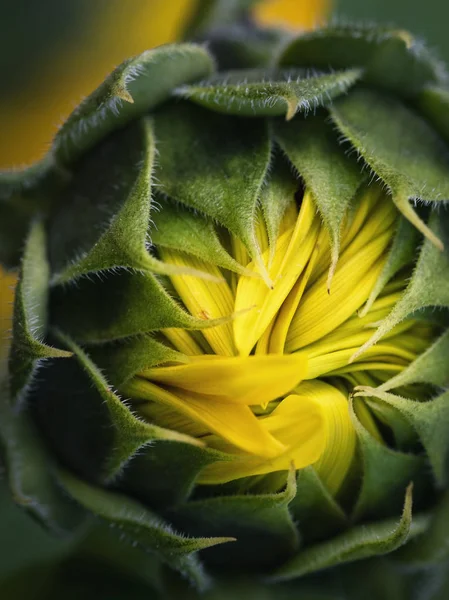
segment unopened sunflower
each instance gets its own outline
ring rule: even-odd
[[[252,581],[296,581],[291,593],[300,593],[303,576],[347,563],[390,553],[393,569],[419,577],[448,558],[445,514],[449,434],[449,330],[449,223],[444,201],[449,199],[449,94],[444,70],[423,46],[403,31],[362,27],[328,27],[300,35],[257,28],[247,20],[229,28],[208,30],[204,14],[195,20],[199,42],[163,46],[125,62],[77,108],[57,134],[48,157],[31,169],[3,175],[1,184],[4,261],[11,265],[24,247],[16,297],[12,345],[1,419],[4,455],[14,498],[54,530],[73,531],[93,514],[122,534],[144,561],[148,552],[201,587],[236,572]],[[366,561],[352,568],[353,578],[377,562]],[[406,582],[398,598],[414,598]]]

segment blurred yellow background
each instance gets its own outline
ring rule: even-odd
[[[19,167],[35,161],[45,153],[56,130],[80,100],[98,86],[107,74],[126,58],[151,47],[176,40],[194,5],[194,0],[110,0],[98,4],[97,8],[84,21],[84,25],[57,45],[54,52],[47,53],[47,60],[39,62],[37,67],[15,91],[0,98],[0,168]],[[282,24],[299,28],[309,28],[322,21],[327,11],[330,0],[268,0],[257,8],[257,18],[264,23]],[[12,295],[14,276],[5,274],[0,270],[0,360],[5,354],[6,346],[4,342],[9,336]],[[45,1],[40,4],[45,9]]]

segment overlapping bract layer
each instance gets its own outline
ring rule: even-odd
[[[248,73],[213,75],[214,61],[205,48],[191,44],[160,48],[122,65],[93,96],[86,100],[62,128],[47,159],[32,169],[4,176],[0,182],[1,251],[5,261],[13,265],[26,237],[21,282],[18,288],[11,364],[11,402],[2,402],[0,426],[11,483],[20,502],[57,529],[68,529],[92,512],[202,586],[206,580],[196,553],[235,537],[237,542],[202,552],[209,565],[274,572],[283,580],[342,562],[391,551],[429,526],[425,516],[412,521],[410,489],[400,518],[407,484],[414,480],[416,498],[427,504],[426,491],[446,486],[448,445],[447,352],[444,311],[449,305],[448,234],[447,214],[432,209],[449,197],[446,117],[446,90],[441,70],[420,46],[401,32],[330,27],[295,39],[282,52],[275,68],[262,63],[249,82]],[[289,359],[301,373],[260,397],[267,413],[249,408],[250,390],[240,406],[256,428],[266,419],[265,441],[249,451],[241,442],[258,442],[257,435],[228,438],[204,421],[204,398],[196,398],[196,418],[174,424],[167,408],[193,406],[192,391],[156,379],[194,371],[207,354],[220,354],[207,368],[219,370],[218,362],[263,366],[264,355],[283,351],[307,353],[307,368],[302,357],[279,360],[288,373]],[[346,476],[320,444],[354,455],[349,436],[332,441],[332,433],[346,431],[331,424],[332,419],[349,424],[357,446],[355,475],[338,501],[333,496]],[[300,441],[313,440],[309,453],[297,452],[288,426],[300,406],[310,417]],[[135,384],[153,385],[155,404],[125,403],[117,392]],[[181,284],[192,276],[213,305],[197,307]],[[379,178],[386,191],[361,201],[370,171]],[[290,200],[303,185],[301,228],[286,222],[300,206]],[[242,476],[266,472],[267,460],[279,460],[280,473],[248,479]],[[311,464],[286,480],[287,459]],[[210,488],[212,482],[236,479],[236,456],[244,456],[238,480]],[[230,295],[213,293],[225,272]],[[428,315],[432,325],[421,324],[426,307],[443,308]],[[348,290],[349,277],[359,273],[362,285]],[[411,207],[409,199],[430,201],[430,207]],[[430,333],[441,336],[421,355]],[[332,412],[325,404],[326,397],[345,410]],[[359,162],[338,143],[342,133],[347,150],[357,151]],[[191,425],[206,424],[207,431],[186,431]],[[416,396],[409,386],[418,382],[424,386]],[[348,401],[347,389],[363,385]],[[148,422],[136,417],[136,411],[148,412]],[[251,312],[249,302],[260,305],[260,313]],[[426,235],[422,242],[410,221]],[[275,442],[290,448],[288,457]],[[406,218],[397,218],[394,203]],[[369,529],[362,521],[376,521]]]

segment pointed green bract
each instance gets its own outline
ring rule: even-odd
[[[208,562],[218,565],[226,560],[227,566],[242,569],[260,571],[265,568],[271,568],[295,551],[299,543],[298,535],[288,509],[289,505],[296,493],[295,475],[293,470],[289,476],[287,486],[284,491],[276,494],[220,496],[202,500],[193,500],[187,504],[179,506],[171,515],[175,524],[181,525],[183,530],[195,535],[204,535],[205,530],[217,536],[230,535],[236,538],[236,542],[231,546],[218,548],[208,553]],[[259,540],[257,550],[254,546],[254,536],[256,532]]]
[[[267,231],[271,251],[274,252],[281,222],[287,207],[298,190],[300,183],[291,172],[289,166],[282,156],[276,154],[270,167],[270,174],[262,188],[260,199],[260,203]]]
[[[67,282],[87,274],[119,268],[125,268],[164,272],[171,270],[150,255],[147,249],[147,235],[150,212],[155,144],[151,124],[147,118],[108,138],[95,154],[91,154],[78,166],[76,179],[61,199],[60,208],[50,222],[50,249],[54,272],[51,284]]]
[[[362,425],[355,414],[351,404],[351,415],[357,435],[360,451],[363,473],[361,484],[356,504],[353,511],[353,517],[358,520],[378,516],[390,516],[397,513],[403,497],[404,491],[410,482],[422,482],[426,471],[426,462],[423,457],[394,450],[376,440]]]
[[[59,334],[61,341],[72,350],[79,364],[84,371],[90,383],[93,394],[97,396],[104,408],[104,426],[108,426],[110,433],[109,447],[103,449],[105,459],[100,466],[99,479],[103,482],[109,482],[115,479],[132,457],[138,452],[140,448],[158,439],[168,439],[187,442],[197,443],[195,440],[181,434],[152,425],[137,418],[130,409],[121,400],[117,394],[113,392],[100,370],[90,359],[85,352],[66,336]],[[101,423],[97,422],[96,428],[101,429]],[[81,387],[78,393],[82,393]]]
[[[354,90],[348,97],[337,99],[331,110],[331,115],[338,128],[375,173],[381,178],[392,194],[393,200],[398,208],[408,220],[440,248],[442,243],[425,224],[410,204],[411,200],[440,201],[449,199],[449,152],[439,136],[426,122],[423,118],[408,108],[398,99],[367,89]]]
[[[218,75],[199,84],[184,86],[177,89],[175,93],[211,110],[231,115],[250,116],[277,116],[284,115],[288,121],[298,112],[308,112],[328,103],[334,98],[346,92],[359,78],[362,72],[358,69],[350,69],[345,71],[315,75],[311,75],[301,71],[283,71],[277,72],[251,70],[235,71]]]
[[[371,396],[378,398],[399,410],[409,421],[417,433],[429,459],[437,484],[441,487],[446,484],[448,472],[449,444],[449,392],[444,393],[432,400],[425,402],[418,402],[390,394],[379,390],[367,388],[361,388],[357,395],[366,396]]]
[[[73,163],[97,143],[109,134],[159,105],[170,97],[172,89],[183,83],[188,83],[210,75],[214,68],[213,59],[203,47],[191,43],[165,46],[147,51],[136,57],[128,60],[114,70],[98,89],[85,99],[62,126],[55,138],[53,146],[53,153],[57,160],[64,164]]]
[[[226,227],[244,242],[254,257],[259,253],[254,231],[256,206],[269,165],[271,148],[266,123],[260,120],[243,119],[215,114],[188,103],[184,102],[169,105],[155,114],[155,133],[158,144],[164,150],[159,157],[155,174],[162,193],[207,215]]]
[[[320,115],[312,119],[296,120],[291,123],[275,122],[274,129],[276,139],[295,168],[304,180],[307,187],[311,190],[322,218],[329,232],[332,246],[332,263],[329,275],[329,284],[335,269],[339,255],[341,227],[349,205],[353,199],[364,178],[357,164],[342,153],[336,136],[329,124],[325,122],[325,118]]]
[[[20,278],[16,289],[14,309],[13,336],[9,362],[11,394],[16,404],[22,404],[26,397],[26,391],[32,381],[33,375],[41,362],[49,357],[69,357],[71,353],[52,347],[44,342],[47,323],[47,309],[49,274],[49,267],[46,255],[46,236],[43,224],[39,222],[35,222],[29,235],[23,258]]]
[[[209,218],[195,212],[180,204],[176,204],[163,198],[157,198],[158,210],[153,211],[151,221],[149,236],[151,242],[154,246],[173,249],[191,254],[201,259],[232,271],[242,273],[245,269],[232,258],[222,245],[217,234],[213,221]]]
[[[445,74],[441,64],[436,61],[425,47],[408,32],[373,26],[340,26],[336,25],[315,30],[301,35],[289,43],[281,55],[278,63],[281,67],[332,68],[340,69],[355,67],[363,67],[363,79],[370,84],[383,88],[402,96],[410,96],[416,94],[424,85],[444,80]]]
[[[323,484],[313,467],[308,467],[298,472],[297,481],[297,492],[289,506],[292,515],[298,522],[298,527],[302,538],[308,543],[317,539],[324,539],[347,528],[349,524],[347,517],[342,509]]]
[[[169,327],[178,327],[192,329],[208,326],[214,323],[191,317],[172,299],[154,275],[123,271],[121,272],[104,274],[91,280],[83,279],[75,287],[57,286],[52,290],[51,307],[52,325],[67,333],[76,340],[86,343],[94,343],[113,340]]]
[[[394,239],[389,252],[387,260],[379,277],[365,305],[359,314],[362,317],[367,314],[376,299],[390,279],[405,266],[413,264],[416,258],[416,248],[418,244],[418,231],[404,217],[400,217],[395,234]]]
[[[163,363],[181,363],[187,360],[186,356],[170,348],[148,334],[130,337],[107,344],[89,346],[88,352],[95,365],[97,365],[114,387],[118,388],[139,372]]]
[[[409,537],[412,524],[412,487],[409,486],[406,493],[402,515],[399,521],[393,520],[355,527],[339,536],[300,552],[272,575],[270,579],[280,581],[296,578],[326,568],[335,566],[346,562],[353,561],[391,552],[405,543]]]
[[[141,448],[131,459],[115,483],[115,487],[124,493],[130,494],[161,514],[168,514],[170,510],[188,501],[194,492],[197,479],[203,468],[222,458],[221,453],[212,449],[178,441],[159,439],[155,439],[152,444]]]
[[[400,387],[415,383],[430,383],[441,388],[445,388],[449,386],[449,371],[448,367],[449,345],[449,330],[447,330],[423,353],[405,369],[379,386],[378,390],[385,392]]]
[[[397,302],[389,315],[385,318],[369,341],[357,351],[353,358],[361,354],[375,343],[396,325],[405,319],[409,315],[426,307],[449,307],[449,250],[440,251],[428,238],[424,243],[417,263],[409,284],[401,299]],[[428,225],[438,239],[448,242],[447,224],[441,220],[433,213]]]
[[[202,538],[190,538],[177,533],[159,517],[137,502],[121,494],[111,492],[89,484],[77,478],[65,471],[61,471],[60,476],[63,485],[69,494],[82,506],[106,521],[111,526],[117,528],[122,535],[132,543],[135,543],[148,552],[154,553],[162,560],[188,578],[199,588],[205,588],[208,583],[208,579],[195,556],[197,552],[215,545],[233,541],[230,537]]]

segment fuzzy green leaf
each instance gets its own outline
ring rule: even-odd
[[[172,90],[181,84],[193,82],[210,75],[214,68],[213,59],[203,47],[192,44],[179,44],[163,46],[143,53],[124,62],[111,73],[98,89],[85,99],[62,126],[55,138],[53,146],[53,152],[57,160],[65,164],[74,162],[111,132],[120,128],[154,108],[169,98]]]
[[[447,249],[442,251],[435,247],[433,243],[427,239],[424,243],[415,269],[408,287],[389,315],[384,319],[374,334],[367,343],[360,348],[353,358],[362,354],[368,348],[374,344],[397,324],[414,312],[427,307],[449,307],[449,253]],[[449,238],[448,223],[438,217],[438,214],[434,212],[430,217],[429,225],[434,235],[448,244]]]
[[[159,210],[152,213],[152,225],[149,232],[151,243],[157,247],[170,248],[191,254],[201,259],[237,273],[243,273],[245,269],[230,256],[221,243],[212,220],[183,206],[166,199],[158,198]]]
[[[420,355],[408,366],[402,371],[379,386],[378,390],[384,392],[400,387],[415,383],[430,383],[441,388],[445,388],[449,386],[449,371],[448,367],[449,347],[449,330],[443,334],[424,352]]]
[[[175,303],[156,278],[150,274],[123,272],[108,273],[93,281],[82,279],[76,287],[58,286],[52,289],[50,311],[53,326],[67,333],[76,340],[85,343],[95,343],[117,339],[168,327],[178,327],[192,329],[208,326],[214,322],[197,319],[187,314],[179,305]]]
[[[150,213],[152,174],[155,151],[155,146],[150,119],[143,119],[110,136],[78,163],[75,179],[60,199],[59,208],[51,218],[49,227],[50,254],[53,271],[52,284],[63,283],[87,274],[114,269],[118,267],[146,271],[167,272],[171,269],[150,255],[147,248],[147,236]]]
[[[332,245],[332,263],[329,275],[329,285],[336,266],[339,254],[341,226],[349,205],[364,179],[356,162],[354,162],[342,152],[335,134],[320,114],[303,120],[297,119],[291,123],[284,123],[279,120],[275,122],[275,135],[278,142],[295,168],[303,178],[307,187],[311,190],[325,225],[329,232]]]
[[[291,42],[285,49],[277,63],[282,67],[301,67],[318,69],[363,67],[364,73],[363,79],[374,86],[384,88],[398,95],[407,96],[413,95],[426,84],[439,81],[444,78],[444,69],[430,54],[427,49],[408,32],[372,26],[337,26],[326,27],[302,34]]]
[[[204,554],[204,560],[211,564],[226,564],[231,567],[247,570],[273,568],[294,551],[298,546],[299,542],[296,529],[289,513],[288,506],[296,493],[295,474],[292,469],[285,491],[274,494],[216,497],[200,500],[194,500],[171,511],[170,516],[176,526],[192,535],[232,536],[237,538],[236,543],[231,546],[212,549]]]
[[[440,201],[449,199],[449,150],[428,123],[397,99],[371,90],[358,89],[346,97],[338,99],[330,110],[334,121],[339,129],[373,170],[388,187],[398,208],[406,218],[438,247],[442,247],[441,241],[426,225],[411,206],[410,200]]]
[[[131,495],[141,501],[146,505],[162,514],[188,500],[194,490],[197,477],[203,468],[221,458],[220,453],[211,449],[190,444],[165,440],[155,440],[151,445],[141,448],[137,454],[132,458],[115,484],[117,489]]]
[[[374,439],[371,435],[362,425],[355,414],[351,403],[351,414],[358,440],[362,466],[362,480],[356,504],[353,513],[353,518],[357,519],[370,517],[389,516],[395,513],[399,508],[404,491],[409,483],[413,482],[422,486],[416,490],[420,494],[425,484],[426,462],[423,457],[405,453],[394,450]]]
[[[139,335],[114,342],[109,344],[93,345],[88,350],[89,356],[105,375],[106,379],[116,388],[120,388],[131,378],[139,372],[166,362],[183,362],[187,359],[183,354],[172,349],[148,335]]]
[[[244,242],[253,256],[258,257],[259,251],[254,229],[257,203],[270,161],[271,148],[266,123],[262,120],[252,120],[220,115],[186,102],[180,102],[162,108],[155,116],[155,133],[160,151],[154,176],[159,182],[161,192],[178,201],[202,212],[226,227]]]
[[[395,520],[382,521],[375,523],[354,527],[348,531],[328,541],[316,545],[301,551],[271,576],[269,580],[280,581],[297,578],[313,572],[341,564],[391,552],[405,543],[410,535],[412,524],[412,487],[409,486],[406,493],[402,515],[399,521]]]
[[[416,258],[416,250],[418,246],[418,232],[405,218],[400,217],[391,247],[389,251],[387,260],[364,307],[359,313],[361,317],[365,316],[369,311],[373,304],[388,282],[394,275],[404,267],[413,263]]]
[[[449,392],[444,393],[436,398],[425,402],[414,401],[368,387],[360,387],[357,395],[377,398],[394,407],[407,419],[416,431],[429,459],[437,484],[441,487],[447,483],[449,450]]]
[[[271,250],[274,251],[277,238],[281,222],[287,207],[298,190],[300,183],[292,174],[289,166],[282,156],[278,154],[275,157],[271,166],[269,175],[262,189],[260,199],[260,203],[267,230]]]
[[[308,112],[331,101],[348,90],[361,77],[361,71],[357,69],[313,75],[300,71],[283,71],[277,72],[253,70],[233,71],[217,75],[212,78],[193,85],[186,85],[177,89],[175,93],[211,110],[231,115],[250,116],[277,116],[284,115],[288,121],[298,112]]]
[[[432,574],[432,567],[438,564],[442,564],[447,573],[447,561],[449,557],[449,549],[448,545],[449,527],[448,513],[449,509],[449,494],[447,491],[440,499],[434,510],[432,511],[429,525],[422,535],[418,536],[412,540],[398,552],[396,559],[410,567],[427,568]],[[445,596],[437,597],[442,600]]]
[[[38,421],[59,455],[63,456],[64,463],[93,480],[107,482],[114,480],[122,471],[125,466],[140,448],[155,440],[161,439],[197,443],[191,438],[150,424],[138,419],[129,407],[125,405],[111,388],[99,369],[90,359],[85,352],[66,336],[59,334],[59,338],[74,354],[75,358],[66,362],[62,369],[55,365],[49,365],[48,374],[42,382],[34,400]],[[63,402],[60,393],[65,389]]]
[[[156,515],[137,502],[121,494],[115,493],[96,487],[84,482],[65,471],[60,474],[61,481],[68,493],[82,506],[105,521],[127,540],[139,546],[144,550],[155,554],[167,564],[191,580],[198,588],[202,589],[208,585],[208,579],[195,555],[198,551],[233,540],[228,537],[204,538],[191,538],[178,534],[166,523]]]
[[[47,309],[49,270],[49,266],[46,255],[46,236],[43,224],[39,222],[35,222],[28,237],[23,258],[20,278],[16,289],[14,309],[13,334],[9,366],[10,375],[11,395],[14,402],[22,404],[25,399],[27,390],[31,383],[35,372],[42,361],[51,357],[67,357],[72,354],[48,345],[44,341],[47,325]]]

